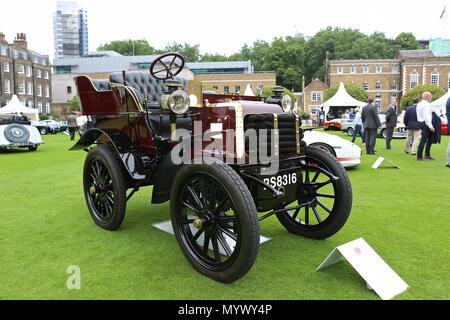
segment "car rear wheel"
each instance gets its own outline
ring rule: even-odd
[[[256,208],[251,195],[246,185],[232,168],[224,164],[214,164],[212,165],[188,165],[182,168],[176,178],[171,191],[171,216],[173,228],[178,242],[182,251],[189,262],[198,272],[220,282],[229,283],[236,281],[247,273],[255,262],[259,246],[259,226]]]
[[[91,216],[96,224],[100,227],[107,230],[114,231],[120,227],[124,219],[126,207],[126,190],[125,181],[121,165],[110,149],[104,145],[93,149],[89,152],[85,160],[83,181],[85,198]]]
[[[308,147],[305,154],[305,163],[302,169],[302,179],[298,184],[299,199],[298,204],[290,204],[292,209],[284,212],[278,213],[277,217],[281,224],[291,233],[313,239],[325,239],[330,237],[337,233],[345,224],[349,216],[352,205],[352,189],[350,181],[346,172],[342,165],[333,157],[328,153],[316,148]]]
[[[354,128],[350,127],[349,127],[346,132],[347,132],[347,135],[352,137],[354,133]]]
[[[47,128],[41,128],[40,131],[41,136],[42,135],[46,135],[48,132]]]
[[[28,149],[29,151],[33,152],[37,151],[38,147],[37,145],[32,145],[34,146],[29,146]]]

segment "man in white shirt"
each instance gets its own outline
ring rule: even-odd
[[[429,92],[424,92],[422,96],[422,100],[417,106],[417,120],[421,126],[422,135],[417,154],[417,161],[424,161],[435,160],[431,157],[432,135],[435,131],[435,130],[432,124],[432,111],[430,107],[430,103],[432,100],[432,94]],[[425,157],[422,155],[425,147]]]
[[[362,141],[364,144],[363,125],[361,117],[361,112],[359,111],[359,107],[354,110],[355,116],[353,121],[354,125],[354,129],[353,132],[352,143],[355,143],[356,139],[356,137],[359,133],[360,137],[361,135]]]

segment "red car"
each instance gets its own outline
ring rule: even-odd
[[[445,117],[441,117],[441,134],[444,135],[448,135],[449,131],[448,130],[448,122],[446,118]]]

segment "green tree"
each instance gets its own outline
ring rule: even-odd
[[[395,44],[400,46],[402,50],[414,50],[419,49],[419,46],[416,38],[412,33],[402,32],[397,36],[395,40]]]
[[[407,91],[402,97],[400,103],[401,108],[404,109],[413,104],[414,99],[421,99],[422,94],[427,91],[431,92],[433,100],[433,101],[438,99],[444,95],[445,95],[446,91],[443,89],[437,86],[433,85],[421,85]]]
[[[78,98],[77,96],[74,96],[69,103],[69,108],[70,112],[79,112],[80,110],[80,108]]]
[[[213,62],[228,61],[229,58],[225,55],[219,54],[213,54],[207,53],[201,56],[201,62]]]
[[[345,88],[349,94],[351,96],[357,100],[363,102],[368,100],[369,95],[366,90],[364,90],[361,86],[351,83],[347,84],[345,84]],[[324,94],[324,101],[328,100],[336,94],[339,88],[339,85],[335,85],[327,89]]]
[[[133,40],[129,39],[127,40],[115,40],[101,46],[96,50],[101,51],[115,51],[123,55],[151,55],[156,53],[156,49],[149,45],[148,41],[143,39],[141,40]]]
[[[158,53],[172,52],[176,52],[181,54],[182,55],[183,55],[187,62],[197,62],[201,60],[200,47],[197,43],[196,45],[191,45],[187,43],[182,44],[174,42],[173,43],[167,44],[164,49],[160,50],[158,50]]]
[[[304,72],[303,69],[305,42],[304,38],[300,37],[289,37],[283,38],[275,38],[272,42],[270,48],[267,49],[264,59],[263,68],[267,70],[275,71],[278,84],[290,89],[301,90],[301,80]]]

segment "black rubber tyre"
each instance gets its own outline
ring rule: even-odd
[[[42,128],[39,130],[41,135],[47,135],[48,133],[48,129],[46,128]]]
[[[4,130],[4,135],[7,140],[13,143],[27,143],[30,136],[30,134],[28,130],[25,126],[18,124],[12,124],[7,126]]]
[[[32,145],[34,146],[29,146],[28,149],[29,151],[33,152],[37,151],[38,147],[38,145]]]
[[[347,132],[347,135],[352,137],[354,133],[354,128],[350,127],[349,127],[346,132]]]
[[[318,148],[325,151],[329,153],[335,157],[336,157],[336,153],[334,149],[330,145],[323,143],[315,143],[310,145],[312,147]]]
[[[246,185],[235,171],[227,165],[222,163],[210,165],[185,165],[178,173],[171,191],[171,219],[176,238],[183,253],[189,262],[198,272],[219,282],[228,283],[234,282],[244,276],[251,268],[255,262],[259,247],[260,234],[257,211],[251,195]],[[230,245],[230,239],[235,243]],[[221,254],[219,243],[222,249]],[[211,250],[210,241],[213,249]]]
[[[84,192],[87,205],[91,216],[96,224],[103,229],[113,231],[117,230],[121,225],[124,219],[126,208],[126,188],[123,170],[119,161],[108,147],[104,146],[100,146],[91,150],[88,154],[85,160],[83,178]]]
[[[345,224],[351,211],[352,205],[352,187],[346,171],[336,158],[324,151],[314,147],[307,147],[305,155],[305,162],[309,166],[302,169],[302,175],[303,177],[299,184],[300,199],[299,204],[308,204],[299,210],[292,210],[277,214],[277,217],[281,224],[290,232],[294,234],[313,239],[325,239],[330,237],[337,233]],[[322,188],[328,188],[330,194],[325,194],[317,192]],[[326,184],[315,191],[309,191],[314,189],[313,185]],[[313,219],[310,219],[311,210],[318,224],[312,224]],[[329,173],[339,179],[336,180],[330,179]],[[314,178],[311,180],[311,173],[314,173]],[[293,207],[297,206],[297,203],[288,206]],[[317,168],[325,169],[323,171],[317,169]],[[325,212],[326,218],[322,218]],[[325,202],[326,201],[332,202],[332,204]]]

